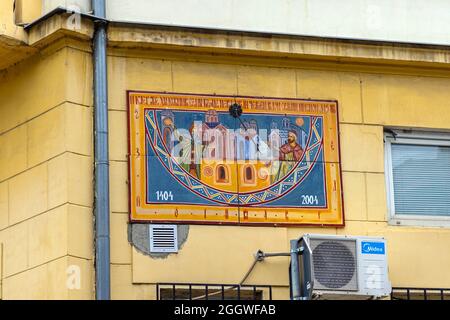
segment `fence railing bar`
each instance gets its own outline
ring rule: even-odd
[[[261,300],[259,299],[273,301],[273,286],[269,285],[262,285],[216,284],[182,283],[156,283],[156,300],[174,300],[180,299],[192,301],[201,299],[206,300],[217,299],[226,300],[228,292],[230,293],[229,298],[235,300]],[[446,295],[446,290],[450,290],[450,289],[434,289],[436,293],[440,292],[441,299],[444,300]],[[409,299],[411,299],[413,290],[412,288],[404,288],[404,291]],[[396,294],[400,294],[398,288],[394,288],[391,294],[391,299],[396,299]],[[427,291],[427,298],[429,299],[430,295]],[[422,291],[425,289],[420,289],[418,290]]]
[[[450,289],[440,288],[415,288],[409,287],[411,288],[392,288],[391,295],[391,300],[412,300],[423,299],[424,301],[437,299],[438,300],[446,300],[446,296],[450,296]]]
[[[194,300],[194,288],[198,286],[200,291],[203,286],[205,295],[201,297],[208,301],[213,295],[220,296],[222,300],[226,300],[226,291],[232,290],[237,295],[237,299],[240,300],[243,298],[242,293],[243,288],[247,293],[245,298],[255,300],[260,299],[261,295],[258,294],[258,290],[263,290],[262,292],[266,294],[268,289],[269,300],[273,300],[273,286],[267,285],[237,285],[215,284],[174,283],[156,283],[156,300],[163,300],[168,299],[177,300],[177,289],[183,288],[184,292],[184,297],[186,297],[186,288],[188,286],[189,300]],[[450,289],[440,288],[392,288],[390,296],[392,300],[405,299],[405,294],[407,300],[416,299],[420,298],[423,292],[423,300],[438,299],[445,300],[447,295],[450,295]],[[210,294],[211,289],[217,289],[217,292]],[[163,289],[168,289],[168,292],[164,294],[162,292]],[[268,297],[262,297],[263,299]]]
[[[156,290],[157,292],[156,293],[157,297],[157,301],[161,300],[160,299],[159,284],[156,285]]]

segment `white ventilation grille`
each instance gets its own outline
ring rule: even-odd
[[[153,253],[178,253],[177,225],[150,225],[150,251]]]

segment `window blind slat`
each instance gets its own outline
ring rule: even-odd
[[[450,147],[402,144],[392,144],[392,156],[393,178],[395,208],[396,214],[424,215],[441,216],[450,216]]]

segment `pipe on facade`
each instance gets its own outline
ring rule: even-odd
[[[95,176],[94,188],[95,226],[95,270],[96,274],[95,278],[96,282],[95,287],[97,300],[110,300],[110,212],[109,181],[108,110],[107,55],[107,22],[104,20],[106,16],[106,5],[105,0],[92,0],[92,6],[94,13],[99,19],[94,21],[95,25],[95,30],[93,42],[94,76],[94,114]]]

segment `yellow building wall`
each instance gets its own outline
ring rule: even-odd
[[[25,24],[30,23],[39,18],[42,14],[42,0],[2,0],[0,3],[0,37],[2,36],[21,41],[26,41],[27,35],[21,26]]]
[[[254,254],[259,249],[269,252],[287,251],[289,240],[297,238],[306,233],[316,233],[383,236],[388,240],[390,278],[394,287],[450,287],[450,252],[446,249],[450,243],[450,229],[392,226],[388,226],[385,183],[383,126],[398,126],[440,129],[450,129],[450,117],[448,113],[450,105],[450,79],[446,77],[427,76],[420,73],[398,74],[389,69],[358,66],[345,67],[329,64],[321,66],[303,61],[290,61],[289,65],[267,58],[267,66],[258,59],[223,56],[207,57],[185,53],[181,55],[168,53],[140,52],[125,50],[110,50],[109,65],[111,189],[112,263],[112,296],[116,299],[155,299],[155,283],[239,283],[252,263]],[[323,99],[338,99],[340,108],[340,130],[346,226],[342,228],[278,228],[266,227],[190,226],[188,238],[180,252],[165,259],[153,259],[140,253],[129,244],[127,235],[128,209],[127,121],[126,90],[139,90],[189,93]],[[259,264],[246,283],[261,285],[267,284],[276,286],[274,294],[277,299],[288,299],[288,258],[273,258]]]
[[[8,37],[22,41],[26,39],[26,33],[20,27],[15,24],[14,0],[4,0],[0,2],[0,36]]]
[[[27,40],[27,35],[22,28],[15,24],[16,21],[14,9],[14,0],[4,0],[0,2],[0,69],[3,69],[10,65],[27,57],[33,52],[32,48],[26,47],[25,44]]]
[[[93,277],[93,218],[92,173],[93,169],[92,146],[92,75],[91,56],[89,52],[56,43],[27,60],[0,72],[0,248],[0,299],[90,299],[94,298]]]
[[[108,61],[109,92],[111,206],[111,273],[112,299],[156,299],[155,283],[163,282],[238,283],[253,262],[253,254],[259,249],[269,252],[287,251],[289,241],[306,233],[318,233],[385,236],[388,241],[390,277],[394,287],[450,287],[450,254],[447,248],[450,243],[450,229],[392,226],[387,224],[383,134],[383,126],[401,126],[442,130],[449,129],[450,79],[440,71],[423,69],[382,68],[361,63],[341,65],[304,60],[268,58],[218,54],[212,55],[163,51],[110,48]],[[342,228],[290,228],[211,226],[190,226],[188,238],[179,254],[163,259],[153,259],[138,252],[128,241],[128,146],[126,90],[140,90],[190,93],[322,99],[338,99],[340,107],[340,129],[346,226]],[[89,43],[76,44],[61,41],[41,51],[27,60],[0,72],[0,299],[94,299],[93,237],[92,62]],[[288,299],[288,258],[274,258],[259,264],[246,283],[275,285],[274,298]],[[81,277],[80,289],[69,289],[73,270],[79,270]]]
[[[15,24],[21,25],[30,23],[38,19],[43,13],[43,0],[15,0]],[[14,0],[8,0],[13,2]]]

